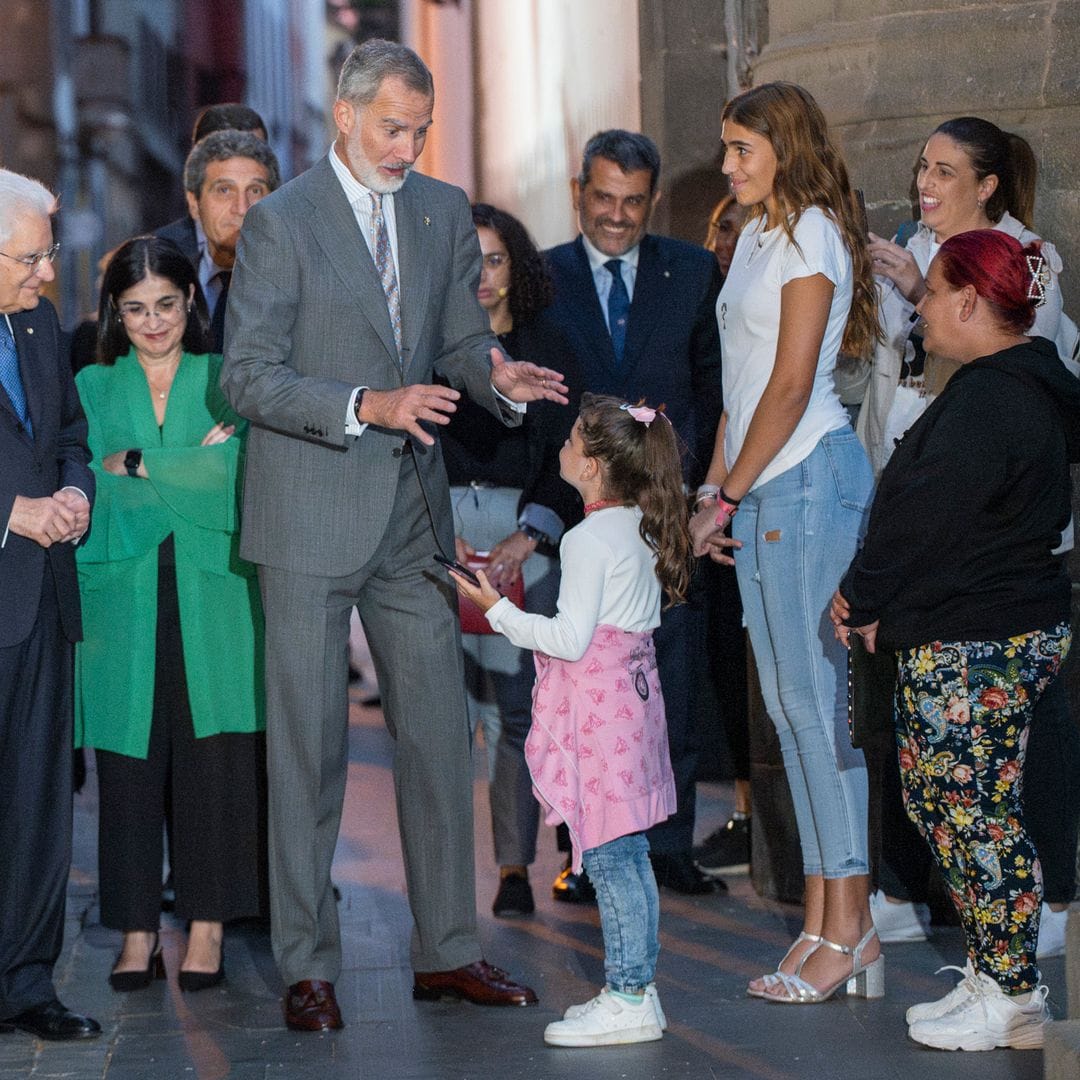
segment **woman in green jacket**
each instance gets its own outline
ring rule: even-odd
[[[118,248],[105,274],[100,305],[97,363],[81,371],[76,382],[86,413],[99,490],[91,532],[77,552],[85,636],[76,653],[76,733],[79,743],[95,748],[100,790],[99,861],[102,924],[124,932],[124,945],[109,980],[116,990],[136,990],[165,975],[158,933],[163,852],[163,825],[169,817],[169,851],[179,916],[191,922],[188,943],[179,978],[181,989],[200,990],[222,981],[222,923],[258,913],[260,902],[263,762],[262,623],[254,568],[238,558],[238,486],[243,426],[218,389],[220,357],[206,354],[207,308],[192,265],[170,241],[140,236]]]

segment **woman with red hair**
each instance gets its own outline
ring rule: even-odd
[[[927,348],[961,365],[940,394],[900,441],[881,476],[865,540],[833,599],[831,616],[840,640],[859,632],[870,650],[887,647],[898,652],[897,735],[906,809],[933,851],[965,930],[969,958],[962,980],[943,1000],[914,1006],[906,1012],[911,1039],[943,1049],[1038,1048],[1049,1016],[1035,958],[1042,890],[1039,858],[1025,830],[1021,790],[1031,712],[1069,650],[1069,580],[1052,553],[1071,512],[1069,462],[1080,459],[1080,385],[1061,364],[1052,341],[1027,335],[1048,287],[1049,273],[1037,243],[1025,245],[998,230],[976,230],[948,238],[931,264],[919,305]]]

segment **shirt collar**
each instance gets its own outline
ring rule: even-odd
[[[591,271],[595,274],[598,270],[605,269],[605,265],[613,256],[606,255],[597,249],[590,241],[586,235],[582,232],[581,237],[589,263]],[[636,272],[638,264],[640,249],[640,243],[616,258],[621,259],[628,268]]]

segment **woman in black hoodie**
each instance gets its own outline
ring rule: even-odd
[[[1069,583],[1062,563],[1051,554],[1071,516],[1069,462],[1080,459],[1080,384],[1063,368],[1051,341],[1026,337],[1048,277],[1036,243],[1025,247],[1000,231],[976,230],[946,240],[929,268],[926,294],[917,309],[924,321],[927,347],[963,365],[899,444],[881,477],[864,543],[834,597],[831,615],[841,641],[857,631],[872,652],[876,644],[898,651],[898,735],[906,808],[935,853],[965,929],[969,954],[963,980],[944,999],[908,1009],[909,1036],[922,1044],[950,1049],[1032,1048],[1041,1046],[1048,1013],[1035,959],[1041,896],[1041,869],[1024,827],[1021,800],[1023,763],[1031,712],[1069,649]]]

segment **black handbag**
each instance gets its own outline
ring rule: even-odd
[[[894,702],[897,677],[897,657],[895,652],[888,650],[868,653],[862,636],[852,632],[849,637],[848,668],[848,716],[850,737],[853,748],[863,748],[869,744],[877,744],[895,735]]]

